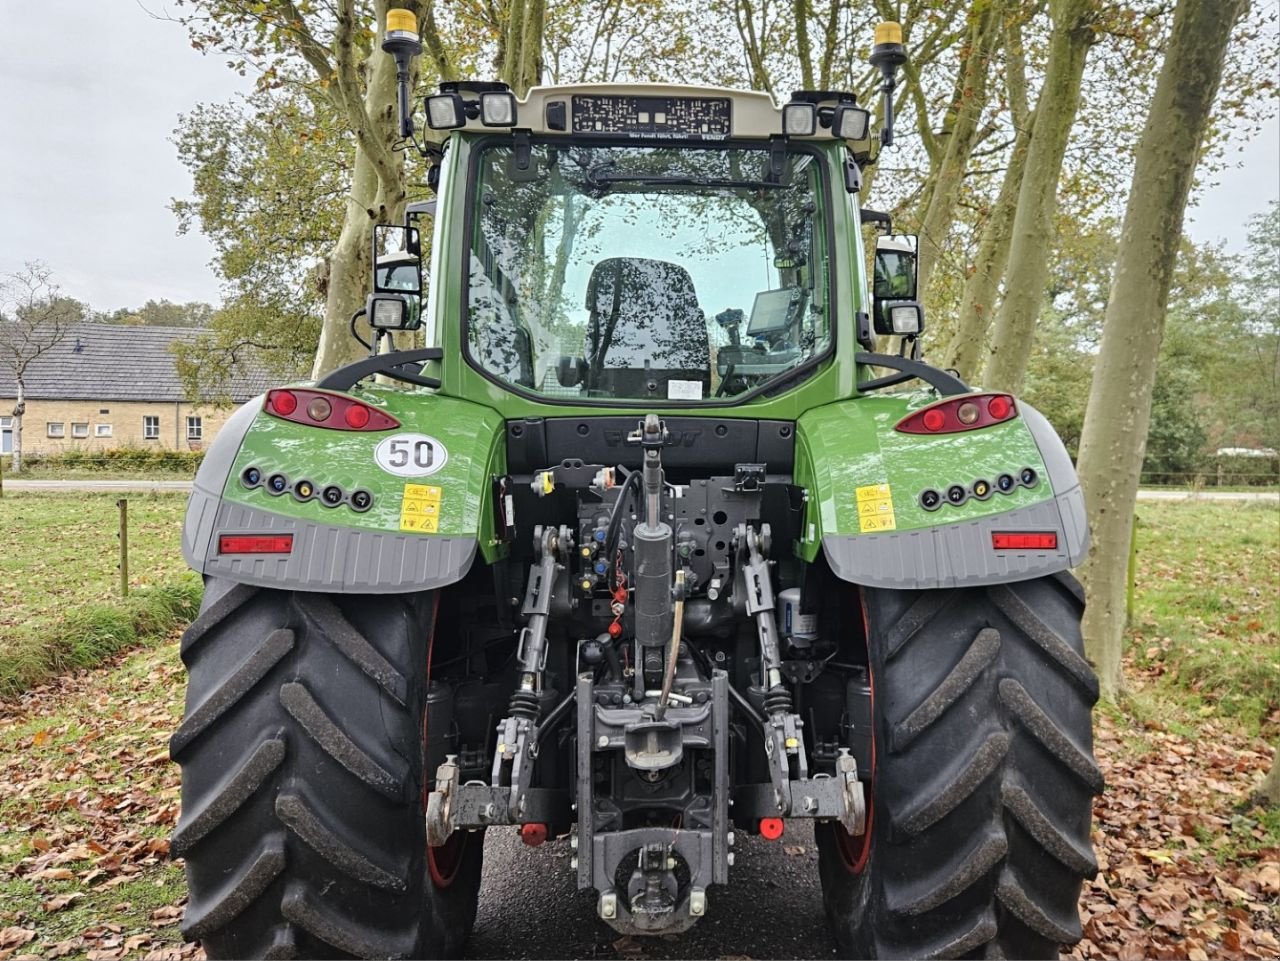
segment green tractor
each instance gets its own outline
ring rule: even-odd
[[[914,243],[858,203],[863,168],[874,159],[869,112],[845,92],[799,92],[781,106],[762,93],[657,84],[538,87],[519,100],[501,83],[449,83],[422,105],[431,128],[451,131],[443,147],[422,145],[436,199],[376,232],[371,355],[313,382],[274,389],[240,409],[215,439],[194,483],[182,541],[186,558],[207,582],[203,608],[181,642],[189,679],[185,718],[170,744],[182,771],[182,813],[171,851],[185,858],[190,897],[182,931],[215,958],[457,956],[475,920],[486,831],[565,845],[578,888],[594,892],[599,918],[623,934],[678,934],[709,913],[734,874],[735,838],[814,821],[822,897],[835,942],[849,956],[1050,958],[1082,936],[1076,899],[1096,866],[1090,842],[1091,800],[1103,785],[1090,748],[1096,681],[1081,651],[1082,591],[1067,571],[1085,555],[1084,501],[1069,456],[1045,417],[1009,394],[976,390],[920,360]],[[402,134],[415,143],[406,87],[417,40],[411,16],[395,11],[383,46],[402,61]],[[884,71],[883,145],[891,140],[893,79],[903,53],[895,25],[881,26],[872,60]],[[422,327],[428,347],[389,351],[386,332]],[[417,225],[433,219],[426,298]],[[887,231],[868,258],[861,226],[875,222]]]

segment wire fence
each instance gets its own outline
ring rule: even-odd
[[[1198,471],[1184,472],[1150,471],[1140,474],[1140,484],[1144,487],[1167,487],[1196,490],[1214,488],[1240,488],[1252,490],[1274,490],[1280,488],[1280,467],[1268,467],[1256,470],[1241,470],[1210,466]]]

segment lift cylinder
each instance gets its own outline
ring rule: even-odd
[[[634,601],[636,637],[642,648],[664,648],[670,640],[673,626],[672,570],[672,530],[666,523],[660,523],[651,530],[641,523],[634,528],[632,535],[634,545],[635,567]]]

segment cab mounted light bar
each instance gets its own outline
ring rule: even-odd
[[[844,91],[823,91],[799,90],[793,92],[790,102],[783,106],[783,134],[789,136],[814,136],[819,128],[829,129],[835,138],[856,141],[865,139],[869,134],[870,112],[857,105],[855,95]]]
[[[440,83],[440,94],[426,98],[427,126],[437,130],[453,129],[465,126],[468,120],[479,119],[485,127],[513,127],[517,121],[517,101],[506,83],[498,82],[467,82],[456,81]],[[464,93],[476,94],[477,99],[469,100],[463,97]]]

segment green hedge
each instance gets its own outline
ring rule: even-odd
[[[193,474],[203,461],[204,451],[187,451],[150,448],[122,447],[90,452],[74,449],[58,454],[26,454],[23,458],[24,471],[47,473],[82,470],[103,470],[126,473],[154,473],[159,472]]]

